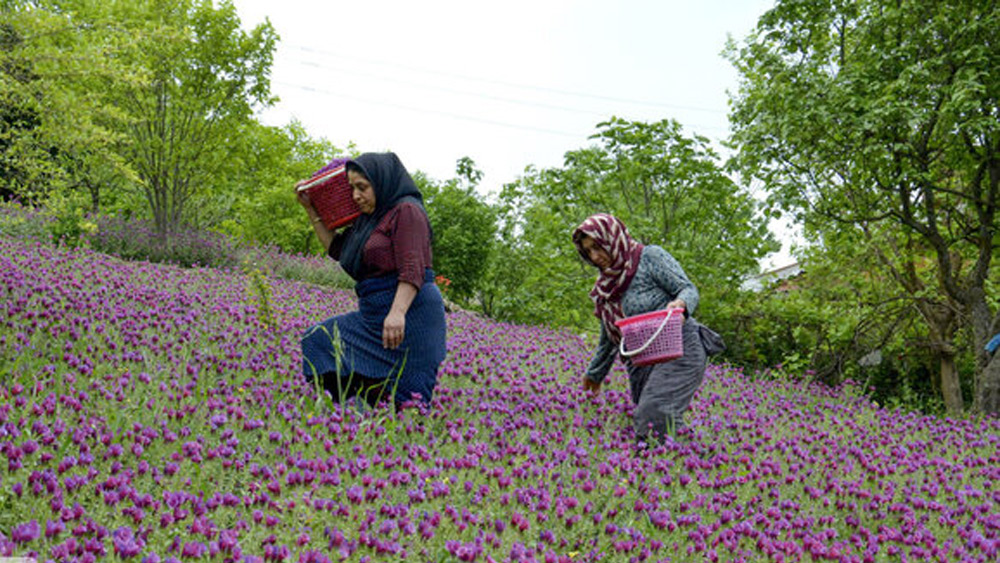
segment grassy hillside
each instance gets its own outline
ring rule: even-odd
[[[713,365],[689,415],[693,442],[640,451],[633,446],[625,371],[617,365],[604,392],[593,399],[578,388],[590,351],[577,336],[534,327],[500,324],[459,313],[449,315],[449,352],[431,409],[393,415],[384,409],[362,414],[327,402],[301,381],[298,336],[312,323],[355,306],[352,293],[230,271],[127,262],[85,249],[72,250],[0,235],[0,555],[60,561],[129,560],[386,561],[997,561],[1000,536],[1000,421],[940,419],[884,409],[864,398],[856,385],[833,389],[809,385],[788,373],[749,374]]]

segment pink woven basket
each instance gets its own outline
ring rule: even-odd
[[[623,331],[619,351],[624,358],[631,358],[633,365],[645,365],[665,362],[683,356],[683,347],[682,328],[684,317],[682,308],[672,308],[643,314],[626,318],[614,323]]]
[[[352,190],[348,182],[345,165],[341,165],[324,172],[314,177],[307,183],[297,189],[306,192],[323,222],[326,227],[332,230],[351,223],[360,216],[360,209],[352,197]]]

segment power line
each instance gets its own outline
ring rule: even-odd
[[[568,112],[594,116],[607,116],[604,112],[593,110],[584,110],[557,105],[515,99],[484,93],[480,91],[473,91],[456,89],[435,85],[428,85],[367,72],[311,62],[302,62],[301,64],[349,74],[353,77],[360,76],[371,78],[378,80],[436,91],[467,96],[513,104],[552,110]]]
[[[377,106],[389,107],[426,114],[432,114],[463,121],[468,121],[514,129],[574,138],[576,139],[587,138],[590,134],[580,134],[550,129],[519,125],[449,112],[417,107],[391,102],[375,100],[320,88],[276,81],[276,84],[304,91],[308,91]]]
[[[624,98],[591,94],[527,84],[520,84],[486,78],[469,76],[457,73],[407,65],[403,65],[398,63],[348,55],[339,52],[324,50],[302,45],[289,44],[289,46],[304,52],[327,56],[354,59],[365,63],[434,75],[513,88],[605,101],[675,110],[680,109],[684,110],[706,112],[716,114],[725,114],[725,112],[714,109]]]
[[[590,134],[580,134],[552,129],[529,126],[524,126],[467,115],[386,101],[377,100],[370,98],[351,95],[340,91],[334,91],[312,86],[296,84],[282,81],[275,81],[272,83],[303,91],[312,92],[377,106],[388,107],[419,113],[438,115],[461,121],[467,121],[498,126],[511,129],[536,132],[574,138],[589,138]],[[726,133],[726,129],[715,126],[700,125],[696,128],[689,125],[694,133],[707,129]],[[611,116],[601,116],[606,118]]]

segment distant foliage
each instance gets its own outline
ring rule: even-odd
[[[322,249],[302,208],[296,201],[293,188],[296,182],[309,177],[336,155],[352,155],[354,151],[352,145],[343,151],[325,140],[311,138],[299,122],[294,121],[282,128],[253,123],[246,124],[235,143],[234,167],[230,174],[216,179],[217,189],[198,197],[199,208],[206,210],[201,214],[199,224],[212,226],[243,241],[276,246],[288,252],[308,254],[320,253]]]
[[[15,202],[7,202],[0,200],[0,234],[18,239],[41,240],[48,239],[51,235],[51,225],[55,220],[51,213],[47,213],[43,211],[25,207]]]
[[[151,221],[113,217],[101,217],[98,221],[98,231],[90,240],[93,249],[133,260],[144,260],[173,263],[182,266],[210,266],[224,268],[231,268],[238,265],[237,248],[231,238],[211,231],[200,231],[189,229],[180,230],[168,235],[162,235]]]
[[[883,284],[882,298],[891,298],[918,313],[922,335],[909,343],[931,358],[934,383],[951,413],[961,412],[969,401],[979,412],[1000,413],[1000,358],[986,354],[984,346],[1000,328],[1000,313],[987,288],[999,279],[994,263],[1000,252],[1000,54],[997,44],[1000,10],[994,1],[916,2],[869,0],[806,3],[796,0],[781,0],[760,18],[756,29],[741,44],[731,44],[728,54],[742,78],[732,104],[734,167],[747,185],[763,185],[770,207],[801,219],[807,239],[825,254],[821,262],[840,264],[839,272],[849,277],[871,274]],[[861,319],[878,319],[883,304],[859,295],[852,305],[864,308]],[[865,250],[875,260],[859,261],[848,245]],[[963,374],[963,356],[974,358],[974,374]],[[892,324],[894,315],[881,319]],[[971,397],[962,388],[973,388]]]
[[[476,192],[476,184],[481,176],[470,159],[460,161],[459,173],[465,172],[465,177],[438,183],[421,174],[416,177],[422,191],[433,232],[433,257],[435,272],[450,280],[448,286],[449,298],[469,302],[479,288],[491,254],[494,250],[496,231],[496,214],[494,208]],[[463,162],[467,168],[460,167]]]
[[[498,318],[585,328],[595,327],[587,294],[597,271],[581,262],[571,240],[572,230],[589,215],[599,212],[612,213],[624,221],[633,235],[643,243],[662,246],[675,256],[703,294],[701,314],[711,318],[745,276],[756,271],[758,259],[778,247],[767,227],[767,219],[748,190],[743,189],[727,177],[721,160],[704,137],[685,134],[676,120],[641,122],[614,118],[599,124],[592,146],[566,153],[564,166],[541,170],[530,169],[517,181],[505,186],[501,196],[501,249],[490,273],[489,290],[481,299]]]

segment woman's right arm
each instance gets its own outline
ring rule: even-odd
[[[303,191],[298,191],[297,187],[310,180],[300,180],[296,185],[296,192],[298,201],[306,211],[312,225],[317,236],[324,248],[324,251],[328,253],[335,234],[335,233],[326,227],[307,194]]]
[[[616,347],[608,336],[605,329],[602,324],[600,333],[600,337],[598,346],[590,363],[584,377],[584,387],[588,390],[595,391],[599,388],[612,366],[617,351]]]

